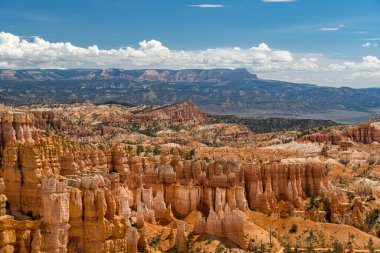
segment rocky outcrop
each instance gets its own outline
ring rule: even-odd
[[[364,218],[366,213],[365,205],[360,200],[354,200],[349,211],[337,196],[336,190],[326,178],[324,159],[331,154],[327,148],[323,156],[308,158],[293,158],[297,152],[289,153],[288,158],[276,158],[281,154],[266,150],[260,159],[251,150],[239,157],[238,150],[222,152],[218,155],[206,152],[191,156],[181,154],[189,150],[164,149],[161,154],[145,152],[137,153],[137,149],[123,143],[112,145],[84,144],[53,135],[44,137],[32,124],[44,124],[46,115],[41,117],[42,121],[36,121],[9,113],[2,116],[1,126],[0,215],[0,251],[11,252],[103,252],[107,253],[136,252],[138,248],[155,247],[158,239],[153,236],[166,234],[157,232],[162,228],[172,228],[170,236],[183,253],[191,249],[186,233],[192,231],[200,237],[210,235],[230,241],[243,250],[253,243],[249,234],[259,229],[249,215],[256,211],[265,212],[268,220],[279,218],[279,222],[298,216],[321,222],[326,222],[325,215],[330,214],[331,222],[342,223],[365,228]],[[173,120],[201,119],[204,115],[198,115],[191,103],[184,103],[175,109],[169,107],[153,112]],[[318,207],[304,211],[303,207],[307,200],[323,198],[330,200],[329,213]],[[345,152],[341,152],[335,156],[342,161]],[[235,158],[221,157],[227,154],[237,154]],[[189,109],[179,110],[181,106]],[[368,154],[365,159],[371,160]]]
[[[67,191],[67,179],[60,180],[53,177],[44,177],[42,180],[42,189],[43,211],[44,222],[46,226],[46,230],[43,231],[44,245],[41,251],[52,252],[66,252],[69,239],[69,202],[69,194]]]
[[[9,144],[17,142],[24,143],[29,142],[36,138],[36,131],[34,125],[33,115],[29,113],[17,112],[0,112],[0,146],[4,147]]]
[[[221,217],[215,213],[213,209],[210,209],[209,215],[207,219],[199,217],[197,222],[194,228],[194,232],[198,234],[205,234],[214,235],[219,237],[228,239],[240,246],[241,248],[245,249],[247,242],[245,241],[244,228],[244,224],[243,220],[238,211],[232,211],[227,204]]]
[[[378,121],[371,121],[362,124],[358,126],[350,128],[348,131],[348,136],[354,140],[354,141],[363,143],[368,144],[372,143],[373,142],[380,142],[380,122]]]
[[[67,129],[67,127],[65,123],[61,118],[57,117],[53,111],[33,111],[34,119],[34,126],[40,129],[47,129],[50,127],[54,129],[55,130],[63,131]]]
[[[194,103],[190,102],[183,102],[163,107],[150,111],[140,113],[135,115],[136,117],[145,118],[155,119],[168,120],[176,122],[189,121],[200,122],[204,122],[207,118],[205,114],[201,110],[196,107]]]
[[[325,188],[323,180],[323,172],[324,164],[318,159],[286,159],[281,161],[279,160],[260,164],[251,164],[246,166],[245,173],[246,189],[248,202],[251,209],[257,209],[263,211],[276,211],[278,201],[290,201],[294,203],[298,202],[299,200],[308,196],[313,196],[320,195]]]
[[[299,141],[309,141],[314,142],[325,143],[335,145],[341,145],[342,148],[352,147],[352,141],[360,143],[369,144],[376,142],[379,143],[380,141],[380,121],[376,120],[371,120],[356,126],[349,127],[345,130],[325,129],[318,133],[307,135],[300,138]]]
[[[199,222],[195,231],[226,238],[245,248],[246,242],[242,241],[242,221],[238,210],[256,209],[265,211],[276,210],[279,201],[296,202],[308,196],[321,194],[325,188],[323,178],[321,162],[316,159],[275,160],[262,163],[241,164],[236,160],[217,157],[211,163],[204,160],[185,160],[179,156],[179,151],[174,151],[172,155],[165,151],[160,157],[140,159],[133,150],[128,153],[121,146],[117,145],[110,149],[99,150],[93,147],[78,147],[54,136],[29,143],[15,142],[7,145],[2,153],[2,168],[6,197],[2,194],[3,212],[6,198],[9,202],[9,210],[18,217],[40,220],[41,225],[36,228],[34,245],[42,251],[61,252],[71,251],[102,252],[135,252],[138,245],[146,241],[144,232],[146,223],[153,224],[176,222],[178,218],[182,219],[195,210],[200,210],[208,215],[208,219]],[[185,249],[183,224],[178,224],[178,243]],[[32,248],[33,239],[28,246]]]
[[[330,201],[330,212],[331,222],[335,223],[346,224],[353,226],[357,228],[365,229],[366,227],[364,220],[364,215],[365,209],[362,202],[358,199],[354,200],[352,204],[344,204],[340,203],[338,199],[334,196]],[[351,212],[347,212],[347,208],[349,211],[351,208]]]
[[[176,240],[176,244],[180,252],[188,253],[188,244],[187,239],[185,233],[185,231],[186,225],[184,221],[179,221],[179,222],[177,225],[177,231]]]

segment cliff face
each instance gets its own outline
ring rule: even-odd
[[[351,126],[346,129],[342,131],[336,130],[325,130],[318,133],[304,136],[299,140],[306,140],[314,142],[334,144],[332,145],[338,145],[342,142],[353,141],[358,143],[369,144],[375,142],[380,143],[380,120],[371,120],[356,126]]]
[[[278,158],[247,160],[239,160],[215,155],[212,160],[195,158],[189,155],[186,160],[181,156],[179,149],[165,150],[159,155],[141,156],[137,151],[121,144],[101,147],[89,144],[76,144],[62,137],[41,135],[34,126],[46,121],[46,117],[35,115],[41,120],[34,120],[30,115],[9,112],[2,117],[1,132],[2,137],[0,187],[0,251],[11,252],[97,252],[101,253],[136,252],[138,248],[154,249],[157,245],[151,234],[162,229],[163,233],[170,227],[171,240],[167,238],[172,248],[171,239],[177,243],[182,252],[189,250],[191,245],[188,241],[189,232],[201,235],[215,236],[230,241],[242,249],[251,249],[253,235],[258,236],[257,231],[267,236],[261,241],[270,242],[268,232],[257,226],[249,217],[253,210],[266,213],[269,217],[271,213],[285,219],[291,215],[291,210],[296,210],[304,217],[325,222],[317,209],[304,211],[304,202],[309,199],[324,197],[330,200],[331,220],[363,227],[364,208],[359,201],[354,201],[353,213],[347,214],[341,201],[341,192],[330,184],[324,172],[327,164],[318,158]],[[170,108],[162,108],[160,113],[176,118],[197,117],[194,110],[180,115]],[[279,240],[273,239],[273,250],[281,250]],[[194,108],[191,104],[185,103],[182,107]],[[374,240],[375,245],[380,246],[380,240]]]
[[[286,165],[281,166],[274,163],[246,165],[220,158],[212,163],[197,160],[185,162],[176,151],[172,157],[165,152],[158,160],[143,160],[132,153],[128,154],[118,146],[104,151],[90,148],[74,146],[57,137],[41,138],[27,142],[16,137],[10,140],[2,152],[2,175],[5,189],[2,198],[2,223],[7,222],[11,224],[7,231],[21,226],[17,231],[15,238],[6,243],[5,247],[12,247],[17,251],[23,247],[27,247],[29,252],[66,252],[74,249],[86,252],[136,252],[138,238],[142,236],[146,222],[156,224],[163,220],[172,222],[179,218],[184,218],[195,210],[206,210],[209,215],[207,222],[200,219],[194,232],[211,234],[229,239],[244,248],[247,243],[240,238],[244,234],[243,223],[236,211],[251,208],[275,211],[279,199],[292,202],[307,196],[306,189],[311,189],[313,194],[322,194],[324,187],[320,166],[314,165],[316,161],[304,161],[297,164],[296,168]],[[25,246],[17,235],[28,231],[28,242]],[[28,223],[18,223],[12,219],[21,220],[35,220]],[[130,217],[136,217],[136,225],[130,224]],[[4,203],[7,199],[9,204],[6,211]],[[225,216],[219,220],[217,213]],[[137,207],[137,213],[132,210],[133,206]],[[10,213],[14,218],[5,214]]]
[[[364,123],[356,127],[351,128],[348,132],[348,136],[352,138],[355,141],[367,144],[369,144],[373,142],[380,142],[380,121],[373,121],[375,122],[370,122]]]
[[[184,102],[175,104],[163,107],[150,111],[137,114],[136,116],[142,118],[158,119],[174,121],[175,122],[191,121],[198,122],[204,122],[207,118],[205,114],[191,102]]]
[[[0,112],[0,144],[3,148],[10,143],[19,142],[23,143],[31,141],[34,138],[36,138],[35,134],[36,134],[34,127],[34,119],[33,114],[18,112],[20,113]]]

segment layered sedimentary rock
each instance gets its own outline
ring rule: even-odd
[[[363,143],[368,144],[372,143],[373,142],[380,142],[380,122],[367,122],[360,125],[359,126],[350,128],[348,132],[348,136],[352,138],[354,141]]]
[[[343,146],[347,145],[352,146],[349,142],[351,140],[355,142],[361,143],[368,144],[375,142],[380,143],[380,122],[377,120],[371,120],[356,126],[348,127],[347,129],[339,131],[340,130],[334,130],[328,129],[317,133],[304,136],[300,138],[300,141],[307,141],[324,143],[328,143],[334,145],[338,145],[344,142]]]
[[[34,124],[37,128],[42,129],[47,129],[51,127],[55,130],[60,130],[58,131],[66,130],[67,127],[65,123],[62,119],[57,117],[53,111],[33,111],[34,119]]]
[[[218,155],[202,159],[189,155],[184,157],[182,149],[163,150],[161,154],[141,154],[134,148],[121,144],[112,145],[80,144],[53,135],[49,137],[39,134],[32,124],[32,117],[6,113],[1,115],[1,159],[0,202],[0,250],[10,252],[136,252],[138,248],[155,247],[154,240],[149,236],[161,226],[170,226],[177,229],[175,241],[183,253],[190,249],[187,234],[191,230],[197,234],[211,235],[231,241],[244,250],[248,247],[246,223],[254,227],[254,221],[247,221],[247,215],[253,210],[277,215],[281,218],[291,218],[293,210],[303,210],[305,199],[323,197],[330,199],[331,221],[364,227],[365,210],[361,202],[355,200],[349,215],[344,212],[344,205],[336,199],[335,190],[329,183],[324,172],[326,165],[320,158],[270,158],[258,159],[252,155],[251,159],[226,158]],[[302,216],[323,222],[322,211],[317,208]],[[171,117],[182,118],[197,116],[183,112],[164,112]],[[180,220],[191,220],[194,213],[198,215],[192,225]],[[330,155],[326,149],[325,156]]]
[[[190,121],[202,122],[206,120],[206,115],[200,110],[191,102],[183,102],[176,104],[172,105],[163,107],[155,110],[140,113],[136,115],[137,117],[146,118],[160,119],[165,120],[170,120],[179,122],[184,121]]]
[[[365,208],[363,207],[363,203],[359,200],[357,199],[353,202],[351,207],[348,205],[343,205],[343,204],[339,202],[337,198],[332,198],[330,202],[330,206],[331,220],[334,223],[340,223],[347,224],[351,225],[355,227],[364,229],[366,225],[365,226],[364,217],[364,212]],[[349,208],[353,208],[351,212],[347,212],[348,207]]]
[[[66,252],[69,236],[69,205],[69,195],[67,191],[67,179],[60,180],[53,177],[42,177],[42,189],[43,211],[44,222],[46,225],[46,230],[42,232],[45,239],[42,251],[51,252]]]
[[[241,219],[237,216],[238,210],[254,209],[275,210],[278,202],[284,200],[293,202],[310,194],[320,194],[323,187],[321,167],[317,161],[299,161],[295,163],[284,161],[241,165],[236,161],[218,157],[212,163],[201,160],[183,160],[176,151],[173,156],[165,152],[157,159],[142,159],[132,152],[128,153],[118,146],[103,151],[92,148],[76,147],[56,137],[50,137],[31,143],[16,143],[7,145],[2,153],[2,168],[6,195],[9,201],[9,208],[14,213],[26,214],[33,219],[43,218],[43,222],[35,236],[45,242],[39,246],[41,251],[54,252],[78,251],[91,252],[135,252],[139,242],[146,223],[174,222],[178,218],[183,218],[195,210],[210,210],[205,233],[224,237],[244,247],[245,243],[239,239],[241,233]],[[136,227],[132,227],[129,219],[136,216]],[[135,205],[137,212],[130,210]],[[183,230],[179,224],[179,234]],[[183,239],[178,238],[183,246]],[[197,232],[203,233],[200,227]]]
[[[244,249],[246,245],[245,237],[243,228],[244,224],[242,217],[239,215],[238,211],[232,211],[227,204],[225,208],[223,214],[219,216],[215,213],[213,209],[210,210],[209,215],[207,219],[199,217],[197,222],[194,228],[194,231],[199,234],[208,234],[217,236],[222,238],[226,238],[232,241],[237,244]]]
[[[295,203],[307,196],[320,195],[325,186],[323,180],[323,172],[324,164],[317,159],[287,159],[279,162],[279,160],[256,165],[248,164],[245,172],[245,176],[247,197],[250,208],[265,211],[275,210],[278,200],[289,201]]]
[[[180,221],[177,225],[176,246],[177,245],[180,252],[184,252],[184,253],[188,252],[188,244],[187,239],[185,234],[185,230],[186,224],[182,221]]]
[[[4,147],[9,144],[17,142],[23,143],[32,141],[36,137],[36,133],[34,125],[33,115],[29,113],[17,112],[0,112],[0,146]]]

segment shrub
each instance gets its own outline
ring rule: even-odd
[[[144,147],[140,145],[138,145],[136,150],[136,154],[139,156],[143,151],[144,153]]]
[[[155,146],[153,150],[153,154],[156,155],[161,155],[162,154],[162,150],[157,146]]]
[[[296,224],[292,224],[292,225],[289,231],[291,233],[297,233],[298,231],[298,225]]]
[[[374,209],[367,213],[365,220],[365,223],[367,226],[370,231],[376,224],[379,217],[380,211],[380,209]]]

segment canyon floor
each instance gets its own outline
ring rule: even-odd
[[[0,252],[108,253],[135,252],[330,252],[380,252],[380,120],[372,120],[356,125],[323,126],[297,131],[255,133],[243,125],[214,121],[189,101],[167,106],[135,106],[116,104],[93,105],[88,103],[68,104],[41,104],[13,107],[0,105],[0,149],[1,159],[0,182]]]

